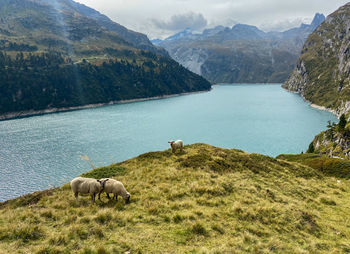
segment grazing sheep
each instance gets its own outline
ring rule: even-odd
[[[102,181],[109,180],[108,181],[105,185],[104,189],[100,191],[100,192],[98,197],[100,201],[100,195],[103,191],[104,192],[107,194],[107,198],[110,199],[109,193],[113,193],[114,195],[115,196],[111,199],[116,198],[117,201],[118,195],[121,195],[127,204],[130,200],[130,193],[126,191],[126,190],[123,184],[119,181],[113,179],[105,178],[106,179],[101,179],[101,181],[104,180]]]
[[[179,149],[180,149],[180,152],[184,151],[183,150],[183,141],[181,140],[178,140],[174,141],[168,141],[168,144],[169,142],[172,149],[172,151],[174,154],[176,150]]]
[[[79,177],[75,178],[70,182],[71,188],[73,192],[76,199],[77,201],[78,199],[78,193],[89,194],[90,194],[91,198],[91,200],[94,204],[96,194],[103,190],[105,186],[106,182],[110,179],[104,179],[98,180],[91,178],[90,178]]]

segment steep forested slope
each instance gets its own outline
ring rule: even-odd
[[[112,21],[105,16],[92,9],[69,0],[10,0],[2,0],[0,4],[0,89],[1,93],[0,108],[0,114],[22,111],[78,106],[94,103],[107,103],[111,101],[158,96],[211,89],[210,84],[203,78],[187,70],[170,58],[164,50],[154,47],[145,35],[131,31]]]

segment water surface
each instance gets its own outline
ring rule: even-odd
[[[80,157],[87,155],[96,167],[106,165],[124,160],[145,152],[168,149],[167,141],[173,139],[182,139],[185,144],[201,142],[228,148],[236,148],[251,152],[255,152],[273,156],[284,153],[298,153],[305,151],[314,136],[326,128],[327,120],[338,121],[331,113],[312,108],[297,95],[284,90],[278,85],[225,85],[215,86],[211,92],[195,94],[165,99],[108,106],[98,108],[44,115],[5,121],[0,121],[0,202],[26,193],[61,185],[68,182],[74,177],[90,169],[90,165]]]

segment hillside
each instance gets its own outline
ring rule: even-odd
[[[171,59],[165,51],[152,45],[147,36],[127,29],[94,10],[71,0],[5,0],[0,2],[0,90],[2,97],[0,101],[0,114],[16,112],[17,113],[47,109],[74,107],[89,104],[106,103],[129,99],[142,98],[206,90],[210,90],[211,84],[201,77],[187,70]]]
[[[350,65],[349,54],[350,50],[349,45],[350,32],[349,28],[350,24],[350,2],[327,17],[326,21],[319,26],[308,38],[302,50],[301,55],[298,61],[297,66],[290,77],[283,86],[288,90],[300,93],[305,99],[310,101],[315,104],[322,106],[331,110],[339,116],[344,113],[350,112],[350,88],[349,75]]]
[[[0,4],[0,32],[3,45],[11,42],[23,45],[29,44],[33,49],[43,50],[52,49],[56,51],[61,51],[73,55],[77,55],[77,59],[91,55],[103,55],[99,50],[110,47],[125,49],[134,49],[134,48],[146,50],[165,56],[167,56],[165,51],[154,46],[148,39],[146,35],[129,30],[121,25],[111,20],[106,16],[89,7],[70,0],[2,0]],[[21,47],[13,47],[14,51]],[[11,50],[11,46],[6,48]]]
[[[273,83],[281,83],[286,80],[294,68],[300,53],[300,51],[308,35],[318,26],[323,22],[325,17],[321,14],[316,14],[311,24],[307,25],[303,23],[300,27],[291,29],[284,32],[264,32],[253,26],[242,24],[236,24],[231,28],[220,26],[210,29],[206,29],[200,34],[196,34],[187,29],[162,41],[155,41],[156,44],[165,48],[174,59],[190,70],[198,74],[215,83],[262,83],[266,82]]]
[[[82,197],[76,202],[68,186],[31,194],[0,204],[0,250],[4,253],[123,253],[127,251],[131,253],[311,253],[344,253],[350,251],[350,230],[348,226],[348,214],[350,201],[349,166],[345,167],[343,173],[321,170],[317,163],[307,166],[294,162],[299,159],[288,156],[278,159],[256,154],[250,154],[234,149],[223,149],[203,144],[186,145],[183,153],[172,154],[170,150],[146,153],[127,161],[91,171],[83,175],[96,178],[113,177],[123,182],[131,195],[131,203],[126,205],[123,201],[108,201],[104,193],[102,200],[93,205],[88,197]],[[344,163],[344,160],[333,159],[335,164]]]

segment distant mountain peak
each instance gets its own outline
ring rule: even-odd
[[[324,20],[325,22],[325,18],[326,19],[324,15],[319,13],[316,13],[311,23],[311,26],[314,28],[318,27]]]
[[[253,30],[257,30],[261,31],[255,26],[244,24],[238,23],[240,24],[235,24],[232,28],[232,30],[237,29],[246,29]]]
[[[165,41],[170,41],[178,39],[180,39],[193,35],[192,30],[189,28],[188,28],[184,29],[184,30],[177,33],[165,39]]]

